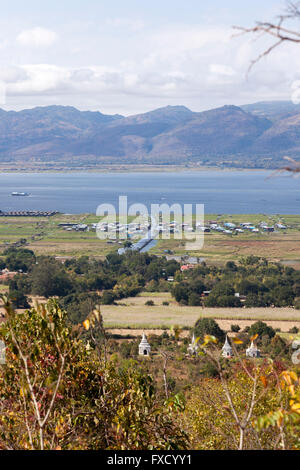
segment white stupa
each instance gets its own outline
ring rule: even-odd
[[[226,334],[226,338],[224,346],[222,348],[222,356],[226,358],[231,358],[233,355],[233,350],[228,340],[228,336]]]
[[[192,338],[191,342],[188,347],[187,350],[190,355],[194,355],[197,354],[198,348],[198,346],[196,342],[194,341],[196,341],[194,332]]]
[[[3,364],[7,363],[6,362],[5,347],[6,349],[5,343],[2,341],[0,341],[0,365]]]
[[[143,331],[143,334],[141,342],[139,346],[139,355],[145,356],[149,356],[151,351],[151,347],[147,340],[145,333]]]
[[[246,356],[249,357],[260,357],[260,351],[254,343],[254,341],[252,341],[250,347],[246,349]]]

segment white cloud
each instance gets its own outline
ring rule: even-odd
[[[47,47],[53,45],[56,41],[58,37],[57,33],[53,31],[41,27],[37,27],[32,29],[23,31],[19,33],[16,39],[19,44],[23,46],[30,47]]]
[[[23,56],[24,63],[13,66],[0,65],[0,79],[7,84],[7,105],[22,107],[30,105],[45,104],[70,104],[83,109],[98,109],[103,112],[119,112],[125,114],[140,112],[169,104],[183,104],[196,111],[229,104],[240,104],[269,99],[289,99],[291,95],[291,83],[300,77],[300,63],[299,46],[289,46],[278,49],[267,59],[258,63],[247,77],[247,70],[251,60],[259,54],[259,44],[246,37],[232,38],[232,30],[224,28],[191,27],[180,25],[153,30],[145,29],[137,41],[127,30],[109,37],[105,43],[105,32],[92,33],[83,43],[77,36],[77,44],[83,44],[83,52],[78,55],[73,55],[74,41],[66,41],[55,48],[46,51],[46,64],[44,49],[38,54],[37,50],[29,48]],[[55,35],[41,34],[41,28],[24,32],[19,35],[16,52],[17,60],[20,56],[20,45],[48,45],[57,39],[56,33],[46,30],[42,30]],[[106,22],[116,28],[134,28],[134,20],[127,20],[123,18],[115,18]],[[38,30],[33,36],[27,33]],[[99,44],[107,44],[104,48],[98,47]]]
[[[138,32],[142,30],[143,30],[145,25],[143,21],[139,19],[121,18],[108,18],[106,19],[106,23],[109,27],[118,28],[124,28],[132,30],[134,32]]]
[[[234,75],[235,73],[235,72],[231,66],[222,64],[210,64],[210,66],[209,68],[211,73],[218,75],[229,76],[229,77]]]

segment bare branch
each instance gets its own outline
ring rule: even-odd
[[[251,34],[265,36],[275,37],[277,40],[254,59],[251,62],[248,70],[248,74],[252,68],[258,61],[267,56],[275,49],[285,42],[300,43],[300,31],[284,26],[284,23],[291,20],[300,20],[300,2],[295,3],[288,0],[285,14],[280,15],[278,18],[278,22],[258,22],[252,27],[248,28],[240,26],[233,26],[233,29],[239,30],[241,34]]]

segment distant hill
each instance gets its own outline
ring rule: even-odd
[[[80,111],[72,107],[55,106],[35,108],[18,112],[0,110],[0,162],[29,161],[56,162],[104,163],[125,164],[135,163],[146,164],[198,164],[234,167],[276,167],[280,165],[283,155],[298,156],[300,149],[300,106],[289,102],[262,102],[239,107],[230,105],[202,112],[194,112],[183,106],[169,106],[134,116],[106,115],[99,112]]]
[[[259,102],[252,104],[244,105],[240,107],[245,111],[260,117],[264,117],[274,121],[296,114],[300,114],[300,104],[295,104],[290,101],[267,101],[263,102]]]

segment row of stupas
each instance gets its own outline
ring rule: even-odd
[[[228,339],[228,337],[226,334],[226,339],[224,344],[222,348],[222,352],[221,355],[226,358],[230,358],[234,356],[234,353],[232,348]],[[254,341],[252,341],[250,347],[246,349],[246,356],[251,358],[260,357],[260,351],[254,343]],[[197,353],[199,348],[197,344],[195,339],[195,335],[193,334],[192,340],[188,347],[188,350],[189,354],[194,355]]]
[[[139,355],[144,356],[149,356],[151,352],[151,347],[147,340],[145,333],[143,331],[142,339],[139,345]],[[234,356],[234,352],[232,346],[231,347],[227,334],[226,337],[225,342],[223,346],[221,355],[226,358],[230,358]],[[252,340],[250,347],[246,349],[246,356],[253,358],[260,357],[260,351]],[[197,354],[199,348],[196,342],[195,335],[193,334],[192,340],[187,349],[189,354],[193,355]]]

